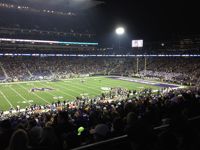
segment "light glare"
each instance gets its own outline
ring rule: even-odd
[[[125,30],[123,27],[120,27],[116,29],[116,34],[120,35],[124,34]]]

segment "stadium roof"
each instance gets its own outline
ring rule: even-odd
[[[104,2],[100,1],[94,0],[2,0],[2,2],[12,3],[20,5],[27,5],[36,8],[47,8],[51,9],[53,8],[61,11],[65,11],[66,9],[79,10],[87,9],[95,6]]]
[[[117,25],[122,25],[126,28],[126,32],[128,39],[122,38],[130,45],[132,39],[144,39],[144,41],[153,41],[172,40],[172,38],[176,39],[186,35],[196,35],[200,34],[200,23],[198,20],[199,16],[198,7],[197,1],[191,0],[187,2],[178,0],[174,1],[163,1],[157,0],[151,1],[139,0],[141,1],[133,0],[1,0],[1,2],[9,3],[13,3],[19,5],[30,6],[38,10],[46,8],[46,9],[64,12],[70,12],[84,10],[88,16],[84,18],[86,22],[89,22],[89,28],[92,28],[99,37],[109,43],[113,43],[112,39],[116,40],[115,35],[111,35],[115,29]],[[83,25],[82,21],[78,21],[82,23],[77,26],[80,27]],[[57,24],[60,26],[60,23]],[[108,46],[112,46],[111,44]]]

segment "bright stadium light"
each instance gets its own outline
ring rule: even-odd
[[[122,36],[125,32],[125,29],[122,27],[118,27],[118,29],[117,27],[115,31],[118,36],[118,49],[120,52],[120,42],[121,34]]]
[[[125,30],[123,27],[119,27],[117,28],[116,29],[116,34],[120,35],[124,34]]]

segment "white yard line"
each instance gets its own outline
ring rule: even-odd
[[[57,84],[59,83],[55,84],[54,85],[54,86],[58,86],[67,90],[68,91],[73,91],[71,92],[75,93],[79,95],[79,93],[71,89],[67,88],[66,88],[63,86]],[[75,98],[77,97],[72,96]]]
[[[102,88],[101,87],[101,85],[100,87],[90,83],[86,83],[90,85],[90,87]],[[109,85],[108,86],[112,87],[114,86],[111,84],[106,84],[109,83],[111,83],[106,81],[107,83],[102,83],[105,85]],[[96,85],[98,83],[100,86],[100,83],[99,82],[96,82]],[[102,90],[98,90],[101,91],[102,93]],[[111,86],[111,85],[112,85],[112,86]]]
[[[12,108],[14,108],[10,101],[8,99],[1,90],[0,93],[8,103]]]
[[[62,82],[59,83],[63,85],[63,86],[62,86],[63,88],[68,89],[68,88],[63,87],[64,86],[71,86],[72,87],[79,90],[79,91],[83,91],[84,88],[81,89],[75,86],[74,86],[67,84],[66,84]],[[76,91],[72,90],[70,89],[72,91],[74,91],[74,92],[78,94],[79,97],[80,95],[80,93],[75,92]],[[99,94],[97,92],[93,92],[97,94]],[[89,89],[88,87],[87,89]],[[92,90],[94,91],[94,89]],[[73,84],[74,84],[74,83],[73,82]],[[80,86],[80,85],[79,84],[79,86]]]
[[[57,92],[63,93],[63,94],[71,97],[76,98],[75,96],[68,94],[64,92],[59,89],[55,89],[59,91]],[[38,83],[46,87],[47,86],[53,89],[54,89],[54,87],[40,83]],[[55,97],[57,95],[54,95],[47,91],[48,93]]]
[[[9,86],[9,88],[13,91],[23,99],[28,103],[31,105],[31,103],[23,96],[13,88]]]
[[[51,103],[49,102],[43,98],[41,97],[37,94],[33,92],[32,94],[33,94],[45,102],[49,104]],[[27,90],[28,93],[30,91],[24,87],[20,84],[19,85],[20,87],[26,90]]]
[[[101,90],[96,89],[89,87],[85,85],[83,85],[84,83],[83,84],[73,83],[73,85],[62,83],[64,82],[60,82],[61,84],[70,86],[80,90],[83,90],[75,86],[72,86],[75,84],[79,86],[79,87],[82,86],[88,89],[90,89],[94,91],[100,91],[101,93]],[[93,92],[96,93],[98,92]],[[86,80],[86,82],[87,82],[87,81]]]

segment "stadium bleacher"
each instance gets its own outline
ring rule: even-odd
[[[191,88],[189,89],[173,90],[161,96],[159,93],[155,94],[147,90],[140,93],[140,98],[133,100],[117,101],[113,101],[110,103],[97,103],[83,104],[81,108],[78,109],[67,106],[63,111],[52,111],[44,113],[36,113],[32,114],[28,113],[20,113],[0,122],[1,130],[0,139],[1,145],[1,149],[12,146],[16,146],[17,148],[38,149],[70,149],[79,146],[108,139],[126,134],[128,134],[128,139],[124,135],[120,143],[116,144],[115,141],[120,141],[120,137],[110,141],[111,143],[102,149],[111,148],[113,143],[113,147],[120,146],[115,149],[120,149],[128,144],[128,148],[153,149],[157,148],[164,149],[167,143],[167,149],[176,146],[187,147],[190,149],[198,149],[199,144],[198,143],[199,126],[196,126],[198,122],[190,125],[189,118],[199,115],[199,88]],[[106,142],[102,142],[102,144],[86,147],[90,149],[101,148]],[[29,145],[18,144],[22,142],[23,143],[29,139]],[[63,102],[58,101],[56,104],[58,106],[63,105]],[[184,141],[178,141],[178,138],[182,138]],[[20,137],[20,142],[16,142]],[[154,126],[156,130],[152,131]],[[80,147],[79,149],[84,149],[84,147]],[[193,140],[186,140],[189,138]],[[148,96],[145,96],[145,92]],[[160,127],[155,127],[160,125]],[[11,139],[9,144],[9,139]]]
[[[91,73],[89,74],[119,75],[134,76],[138,73],[140,77],[147,77],[158,78],[163,81],[172,82],[181,84],[192,85],[198,85],[199,81],[199,58],[184,58],[176,57],[168,58],[170,57],[162,58],[147,58],[145,67],[145,62],[144,58],[140,58],[138,67],[139,71],[137,73],[137,58],[117,58],[99,57],[95,58],[91,57],[77,57],[66,59],[66,57],[54,57],[54,59],[51,57],[45,57],[21,56],[12,57],[6,56],[2,56],[0,61],[1,65],[0,69],[2,78],[4,77],[10,78],[19,80],[17,81],[36,80],[39,76],[43,76],[49,77],[55,75],[59,78],[67,78],[68,75],[72,73],[77,74],[84,74]]]

